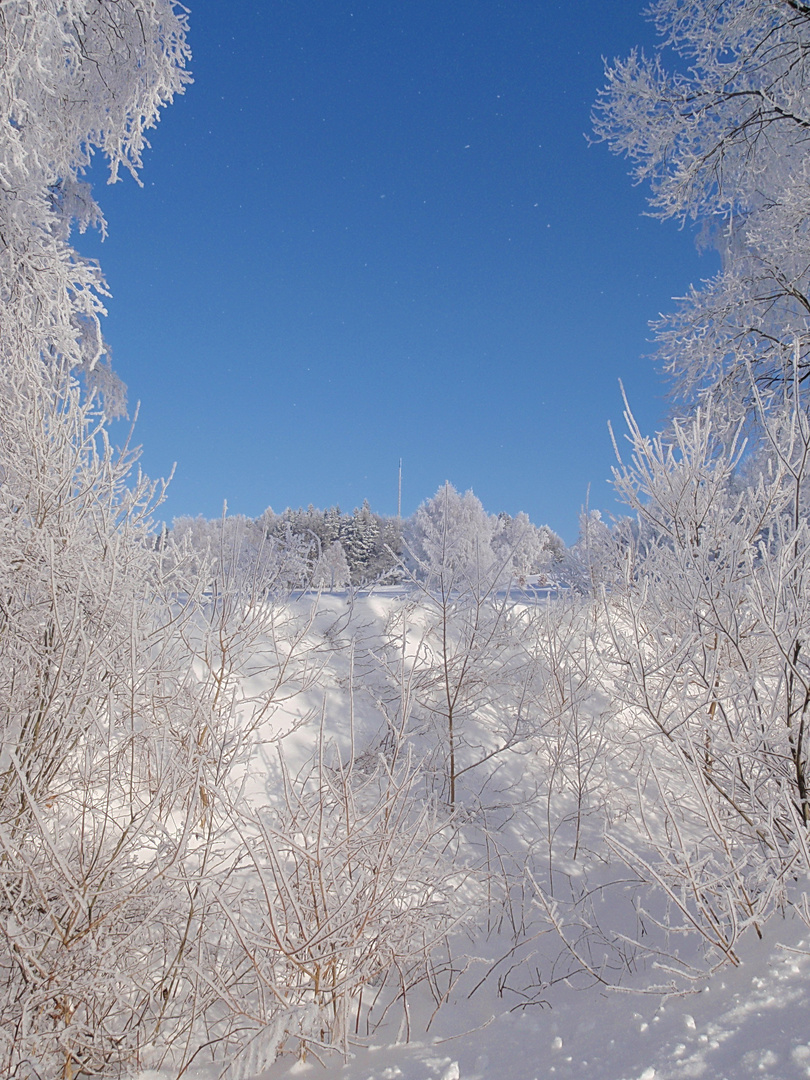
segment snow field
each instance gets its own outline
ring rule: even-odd
[[[509,752],[486,777],[464,793],[470,800],[454,833],[454,857],[480,874],[457,882],[467,907],[463,925],[450,934],[451,974],[437,969],[437,986],[419,985],[409,996],[407,1042],[400,1009],[369,1014],[347,1058],[319,1051],[302,1061],[284,1054],[273,1064],[252,1073],[244,1054],[230,1062],[235,1075],[246,1077],[322,1076],[347,1080],[517,1079],[592,1077],[596,1080],[647,1080],[683,1077],[768,1077],[779,1080],[810,1076],[810,1055],[804,994],[808,972],[807,925],[794,915],[770,919],[760,941],[752,931],[735,946],[740,964],[719,966],[717,950],[698,932],[673,933],[666,924],[683,925],[654,883],[633,874],[604,841],[607,830],[627,844],[640,841],[633,821],[638,745],[627,707],[613,708],[607,694],[599,689],[580,698],[588,707],[577,717],[580,772],[570,770],[570,746],[556,724]],[[380,741],[381,702],[386,702],[385,637],[411,600],[403,589],[389,589],[364,595],[322,594],[313,619],[308,595],[293,600],[296,618],[311,625],[304,647],[325,659],[312,683],[285,698],[258,734],[266,747],[279,738],[291,770],[302,765],[322,732],[346,754],[363,752]],[[265,752],[251,763],[246,790],[252,805],[272,797],[279,773],[273,757]],[[410,738],[425,760],[431,761],[433,732],[417,724]],[[246,696],[259,698],[268,685],[259,671],[249,676]],[[191,1066],[190,1076],[217,1076],[227,1063]],[[660,814],[653,801],[644,810],[648,832]],[[403,652],[412,666],[420,653],[409,641]],[[424,629],[424,613],[414,615],[417,642]],[[592,756],[584,767],[583,746]]]

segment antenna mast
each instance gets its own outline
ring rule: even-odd
[[[399,462],[398,485],[397,520],[401,520],[401,506],[402,484],[402,460],[400,457]]]

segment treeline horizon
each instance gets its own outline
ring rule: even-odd
[[[471,490],[460,497],[449,481],[440,487],[434,500],[426,500],[408,517],[381,514],[371,509],[368,498],[351,512],[341,510],[339,503],[321,510],[310,502],[306,509],[287,507],[278,514],[269,506],[255,518],[241,514],[224,514],[208,519],[203,514],[174,517],[171,528],[164,527],[161,537],[188,544],[197,551],[222,549],[223,541],[240,533],[240,546],[250,536],[254,551],[268,542],[275,548],[284,547],[296,550],[298,565],[293,572],[302,583],[334,588],[398,580],[398,567],[412,560],[415,524],[421,511],[447,490],[466,504],[485,543],[501,548],[518,538],[522,559],[514,568],[516,579],[546,574],[553,565],[561,566],[568,550],[563,540],[548,525],[535,525],[524,512],[489,514]]]

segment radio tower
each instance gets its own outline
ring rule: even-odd
[[[397,520],[401,520],[401,506],[402,484],[402,460],[400,457],[399,462],[398,485]]]

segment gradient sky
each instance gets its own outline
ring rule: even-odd
[[[365,498],[381,513],[396,513],[398,460],[403,458],[403,513],[409,514],[447,478],[460,490],[473,489],[490,512],[523,510],[572,542],[590,483],[590,506],[616,510],[607,482],[613,457],[606,421],[621,426],[620,378],[645,429],[660,425],[667,409],[665,386],[651,364],[648,321],[715,268],[712,256],[697,257],[691,233],[643,216],[645,195],[604,145],[588,146],[589,114],[603,75],[603,59],[655,41],[637,0],[465,0],[227,0],[199,0],[190,7],[194,84],[165,113],[151,140],[140,190],[131,179],[109,188],[95,169],[96,192],[109,223],[109,238],[78,237],[79,250],[99,258],[113,294],[105,327],[116,369],[129,387],[130,406],[141,403],[135,440],[143,444],[143,468],[153,478],[177,469],[162,517],[229,512],[257,515],[268,506],[333,505],[350,510]]]

